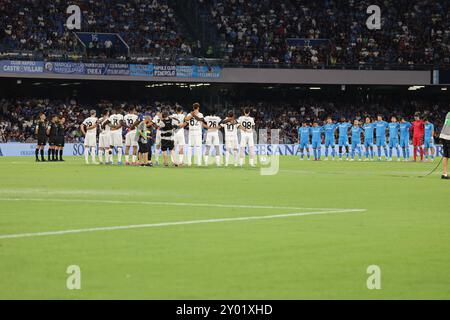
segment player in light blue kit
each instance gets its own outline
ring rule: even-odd
[[[351,129],[352,146],[351,155],[352,159],[350,160],[354,162],[356,153],[358,153],[359,157],[359,161],[362,161],[362,154],[361,139],[361,135],[363,131],[358,120],[355,120],[353,125]]]
[[[372,122],[370,117],[365,118],[365,123],[363,127],[364,131],[364,137],[365,157],[365,161],[369,161],[369,155],[372,162],[374,159],[374,134],[375,126]]]
[[[321,147],[323,128],[319,126],[317,121],[314,121],[313,126],[311,129],[312,141],[312,146],[314,157],[314,161],[319,161],[321,157]]]
[[[311,129],[305,121],[300,128],[298,130],[298,139],[300,156],[300,160],[304,160],[304,153],[305,149],[306,149],[308,160],[310,160],[309,144],[310,132]]]
[[[410,157],[410,143],[409,145],[410,139],[410,130],[412,126],[413,125],[404,118],[402,118],[399,126],[400,130],[400,146],[402,150],[403,160],[405,161],[409,161]]]
[[[349,122],[346,122],[346,119],[343,117],[338,125],[339,138],[338,142],[339,148],[339,160],[342,161],[343,152],[343,148],[345,148],[346,152],[346,157],[348,161],[349,159],[349,153],[348,132],[351,125]]]
[[[397,161],[400,161],[399,140],[399,131],[400,127],[396,117],[392,116],[390,124],[389,122],[389,157],[388,161],[392,161],[393,157],[393,151],[394,147],[396,149]]]
[[[425,120],[424,143],[425,161],[428,161],[429,158],[432,161],[434,161],[434,154],[435,150],[434,141],[434,125],[430,122],[429,122],[428,118],[423,119]]]
[[[387,159],[388,155],[386,143],[386,131],[388,127],[388,122],[384,121],[382,116],[378,114],[377,121],[373,124],[375,125],[375,129],[376,143],[378,154],[378,160],[381,162],[382,158],[381,148],[385,149],[384,150],[384,154]]]
[[[332,160],[335,160],[336,153],[335,146],[335,133],[337,126],[330,117],[327,118],[327,122],[323,127],[323,128],[325,135],[325,159],[323,160],[328,161],[329,159],[329,149],[331,146],[331,152]]]

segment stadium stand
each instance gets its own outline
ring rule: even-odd
[[[420,0],[353,1],[323,0],[319,1],[293,0],[272,1],[268,0],[182,0],[155,0],[107,1],[79,0],[72,2],[82,7],[82,32],[106,32],[119,34],[131,49],[129,58],[114,54],[114,48],[111,43],[91,42],[84,51],[75,34],[64,27],[67,3],[63,1],[21,0],[2,0],[0,4],[1,19],[0,24],[0,56],[13,58],[17,56],[44,57],[50,59],[96,59],[117,58],[128,59],[134,55],[144,55],[158,59],[173,60],[195,56],[199,57],[222,58],[222,62],[245,65],[336,67],[341,66],[408,66],[450,64],[450,3],[445,0]],[[382,30],[368,30],[365,25],[367,17],[366,8],[372,4],[380,4],[383,14]],[[205,31],[216,34],[215,42],[202,36]],[[198,21],[188,28],[184,25],[192,20]]]

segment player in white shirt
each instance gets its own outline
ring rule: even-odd
[[[177,122],[178,126],[179,127],[175,130],[174,139],[174,143],[176,150],[178,157],[175,162],[179,164],[179,165],[183,165],[184,155],[184,149],[186,144],[185,137],[185,132],[184,128],[187,124],[185,121],[185,115],[184,115],[182,107],[178,105],[175,110],[176,113],[171,116],[171,118],[175,120]]]
[[[109,110],[104,110],[102,117],[98,121],[98,127],[100,131],[99,138],[99,148],[98,155],[100,164],[105,164],[110,162],[111,157],[112,153],[111,146],[110,131],[109,120],[110,114]],[[105,155],[105,162],[103,162],[103,155]]]
[[[86,164],[89,164],[89,151],[91,152],[92,162],[93,164],[97,164],[95,156],[97,143],[96,138],[97,140],[97,125],[98,119],[96,116],[96,111],[91,109],[90,113],[90,117],[84,120],[81,126],[81,132],[85,135],[85,139],[84,144],[85,148],[84,152]]]
[[[237,132],[238,124],[233,111],[229,111],[227,117],[222,125],[224,129],[225,135],[225,166],[229,166],[230,155],[233,154],[234,165],[237,166],[238,164],[238,148],[239,150],[238,142],[238,137]]]
[[[152,121],[156,126],[158,129],[156,130],[155,145],[155,164],[158,165],[159,165],[159,161],[161,152],[161,132],[159,128],[161,123],[161,112],[157,112]]]
[[[209,163],[209,158],[211,147],[215,148],[216,165],[219,166],[221,165],[220,144],[219,134],[219,130],[221,126],[221,118],[215,115],[210,116],[205,116],[203,126],[207,129],[206,138],[206,147],[205,151],[204,160],[206,167]]]
[[[238,122],[241,134],[241,141],[240,145],[241,149],[240,160],[240,166],[243,166],[245,159],[245,149],[248,144],[249,149],[250,163],[251,166],[255,166],[254,138],[253,133],[254,135],[254,129],[255,125],[254,118],[250,117],[250,109],[246,108],[244,110],[244,116],[241,116],[238,120]]]
[[[189,131],[188,154],[188,162],[189,167],[192,163],[192,152],[195,147],[195,154],[198,166],[202,166],[202,132],[203,114],[199,112],[200,107],[200,103],[193,103],[193,111],[185,117],[185,121],[189,126]]]
[[[128,127],[128,131],[125,137],[125,164],[129,166],[129,158],[130,148],[133,147],[132,156],[132,165],[136,165],[137,156],[138,150],[138,144],[136,138],[136,126],[140,123],[139,118],[134,107],[131,107],[128,114],[125,115],[124,120],[125,125]]]
[[[110,131],[111,142],[111,146],[117,148],[118,162],[119,166],[120,165],[122,164],[123,140],[122,132],[122,128],[124,124],[124,118],[121,112],[120,108],[119,108],[115,110],[114,114],[111,115],[109,119]],[[111,164],[113,164],[113,161],[111,161]]]

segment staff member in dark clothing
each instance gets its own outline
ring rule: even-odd
[[[49,161],[56,161],[56,151],[57,153],[56,146],[58,127],[58,118],[57,116],[53,116],[50,124],[47,129],[47,134],[49,138],[48,160]]]
[[[65,125],[64,127],[65,121],[65,117],[61,117],[57,126],[57,131],[56,150],[56,158],[58,161],[58,151],[59,153],[59,161],[64,161],[63,158],[63,153],[65,142]]]
[[[442,139],[443,151],[443,170],[442,179],[448,180],[450,179],[448,175],[448,160],[450,156],[450,112],[448,113],[447,114],[446,119],[442,130],[440,136],[441,141]]]
[[[47,129],[47,125],[46,118],[45,114],[41,112],[39,115],[39,119],[36,125],[35,129],[35,133],[37,140],[37,144],[35,152],[36,162],[42,161],[44,162],[46,161],[44,157],[44,149],[47,142],[47,137],[46,133]],[[41,156],[41,160],[39,160],[39,153]]]
[[[162,118],[159,126],[161,134],[161,148],[163,156],[164,166],[168,167],[168,151],[170,154],[173,164],[177,167],[178,165],[175,160],[174,141],[174,131],[179,125],[178,120],[170,118],[168,112],[164,111],[162,114]]]

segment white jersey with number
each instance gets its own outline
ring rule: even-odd
[[[84,145],[88,147],[94,147],[97,145],[96,144],[97,127],[94,128],[86,130],[85,140],[84,141]],[[86,119],[81,123],[87,127],[93,126],[93,125],[97,124],[98,118],[94,117],[90,117]]]
[[[230,123],[223,124],[222,127],[224,128],[225,136],[225,144],[227,149],[237,149],[238,147],[238,123],[234,123],[228,122]]]
[[[189,128],[189,134],[192,135],[202,135],[202,123],[200,122],[196,119],[195,118],[191,118],[188,122]],[[197,118],[204,118],[203,114],[202,113],[198,113],[197,116]]]
[[[119,114],[114,114],[110,116],[109,120],[111,124],[111,126],[116,126],[120,125],[121,121],[125,120],[124,119],[123,115]],[[110,131],[115,132],[120,131],[121,133],[122,128],[118,128],[120,129],[112,130]]]
[[[185,139],[185,135],[184,128],[177,128],[174,135],[174,140],[175,146],[183,146],[186,144]],[[173,122],[179,125],[184,123],[185,115],[183,114],[173,114],[172,117],[173,119],[177,119]]]
[[[240,142],[241,147],[246,147],[247,145],[251,147],[254,147],[254,142],[253,129],[255,125],[254,118],[247,116],[241,116],[238,120],[238,122],[241,127],[241,144]],[[244,127],[246,131],[243,130]]]
[[[135,124],[139,117],[135,114],[127,114],[123,119],[127,126],[130,127],[134,124]],[[129,131],[136,131],[136,127],[135,129]]]
[[[220,144],[219,133],[221,118],[216,116],[208,116],[204,118],[205,121],[207,126],[209,127],[206,136],[206,145],[213,146],[219,146]]]
[[[99,147],[102,148],[109,148],[111,144],[110,131],[110,125],[104,123],[109,120],[109,118],[105,118],[103,117],[98,121],[100,125],[99,128],[100,132],[99,137]]]
[[[92,126],[96,124],[98,120],[98,118],[94,117],[89,117],[85,119],[82,124],[88,127]],[[94,128],[86,130],[86,135],[95,135],[96,137],[97,131],[97,127]]]

